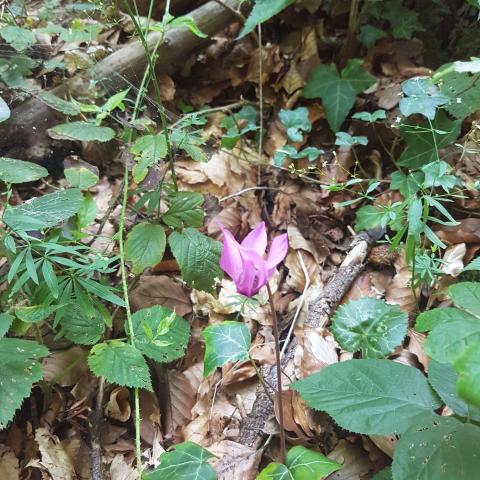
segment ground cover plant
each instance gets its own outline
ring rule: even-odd
[[[279,479],[471,480],[478,475],[480,432],[480,116],[480,4],[475,0],[185,0],[45,1],[16,0],[0,3],[0,360],[0,479],[104,480]]]

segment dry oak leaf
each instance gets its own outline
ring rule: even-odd
[[[10,448],[4,445],[0,444],[0,478],[3,480],[20,480],[19,461]]]

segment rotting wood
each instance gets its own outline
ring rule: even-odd
[[[139,39],[127,44],[99,62],[87,73],[79,73],[49,92],[63,98],[67,93],[73,97],[84,95],[98,82],[108,91],[113,92],[123,87],[130,82],[135,83],[141,78],[147,63],[144,47]],[[32,145],[38,142],[38,137],[50,127],[64,118],[62,114],[50,108],[39,99],[32,97],[12,110],[10,119],[0,124],[0,148]],[[172,29],[166,32],[164,41],[157,51],[156,72],[170,74],[182,68],[187,57],[197,50],[209,44],[210,40],[196,36],[184,27]],[[238,19],[231,11],[214,1],[211,1],[194,10],[189,14],[201,31],[210,37]],[[153,49],[161,34],[159,31],[148,34],[147,41],[149,49]],[[225,4],[235,9],[240,6],[241,0],[225,0]]]
[[[307,317],[304,323],[304,336],[310,331],[327,325],[336,308],[349,289],[355,279],[363,269],[369,250],[382,235],[383,231],[378,229],[359,233],[352,241],[351,247],[343,262],[319,297],[312,301],[309,306]],[[272,386],[276,385],[276,366],[266,365],[260,368],[260,372],[270,390],[267,395],[262,385],[257,386],[256,398],[250,414],[243,419],[240,425],[238,443],[242,444],[251,448],[258,448],[265,435],[264,430],[266,422],[271,418],[274,412],[274,407],[268,395],[274,396],[274,390]],[[288,346],[282,359],[282,368],[293,358],[297,342],[293,338]]]

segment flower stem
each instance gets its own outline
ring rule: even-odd
[[[277,389],[276,393],[278,409],[278,417],[280,432],[280,447],[281,463],[285,463],[285,455],[286,451],[285,442],[285,435],[283,411],[282,384],[281,359],[279,339],[279,332],[277,318],[273,300],[273,296],[268,282],[266,285],[272,314],[273,326],[273,330],[275,345],[277,379]]]

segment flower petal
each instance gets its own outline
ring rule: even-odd
[[[242,272],[240,278],[235,282],[238,292],[246,296],[250,297],[254,295],[266,284],[268,280],[266,264],[265,260],[253,250],[247,250],[241,247],[240,249],[240,253],[242,260]]]
[[[265,252],[267,244],[267,236],[265,224],[263,221],[256,226],[256,228],[249,233],[242,242],[241,244],[244,248],[255,251],[258,255],[263,256]]]
[[[279,236],[274,238],[270,247],[266,264],[267,269],[268,273],[269,278],[279,263],[283,261],[287,254],[288,250],[288,234],[283,234]]]
[[[224,236],[223,241],[223,246],[219,262],[220,266],[231,278],[236,284],[242,274],[243,268],[242,259],[240,253],[240,246],[231,233],[221,225],[220,226]]]

